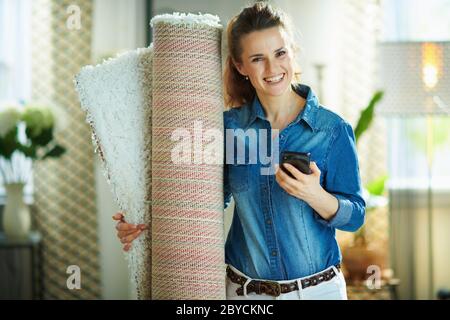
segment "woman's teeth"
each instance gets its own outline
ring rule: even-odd
[[[281,74],[277,76],[268,78],[264,78],[265,81],[270,83],[274,83],[279,82],[283,79],[285,74],[283,74],[285,73]]]

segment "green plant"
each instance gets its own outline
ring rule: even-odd
[[[8,179],[5,171],[8,168],[13,171],[18,169],[14,169],[13,156],[21,154],[26,158],[36,161],[43,160],[47,158],[56,158],[61,156],[65,152],[65,148],[57,143],[54,138],[55,116],[51,108],[39,105],[27,105],[23,107],[15,104],[0,106],[0,171],[4,182],[16,182],[14,178],[18,176],[16,173],[10,174]]]
[[[384,174],[366,185],[366,189],[369,193],[369,194],[377,196],[382,196],[384,193],[385,188],[385,184],[388,178],[389,177],[385,174]]]
[[[356,143],[360,141],[361,136],[368,130],[373,122],[375,115],[375,110],[378,103],[382,100],[384,93],[383,91],[376,91],[372,97],[367,107],[362,110],[360,117],[354,130]],[[368,183],[365,187],[365,197],[367,208],[367,212],[371,211],[378,206],[378,204],[382,202],[382,195],[384,194],[385,186],[388,176],[385,174]],[[361,240],[365,244],[365,226],[363,225],[355,234],[355,241]]]
[[[372,123],[374,118],[375,108],[378,103],[382,100],[384,93],[383,91],[377,91],[372,97],[368,105],[361,113],[360,117],[354,130],[356,142],[358,142],[362,134],[367,131]]]

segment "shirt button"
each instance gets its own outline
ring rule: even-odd
[[[277,256],[277,251],[275,250],[272,251],[272,256]]]
[[[266,222],[268,225],[271,225],[272,223],[271,219],[267,219]]]

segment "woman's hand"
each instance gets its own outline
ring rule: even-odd
[[[290,177],[287,173],[277,166],[276,176],[276,180],[283,189],[289,194],[307,202],[310,202],[313,198],[318,196],[323,190],[320,184],[320,179],[321,171],[317,166],[315,162],[311,162],[310,166],[312,173],[308,175],[303,173],[289,163],[282,164],[295,178]]]
[[[143,224],[136,225],[127,223],[125,220],[124,216],[120,211],[111,217],[119,223],[116,224],[117,236],[123,245],[124,243],[123,250],[128,252],[132,245],[132,241],[136,239],[143,231],[147,229],[147,225]]]
[[[335,216],[339,208],[339,203],[336,197],[325,190],[320,184],[320,178],[321,172],[315,162],[311,162],[310,166],[312,173],[308,175],[304,174],[290,164],[283,164],[288,171],[296,178],[292,178],[286,173],[278,167],[276,173],[276,180],[281,187],[289,194],[308,203],[308,205],[312,208],[324,219],[328,221]]]

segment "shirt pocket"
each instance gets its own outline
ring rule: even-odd
[[[249,165],[245,164],[229,164],[228,167],[228,173],[229,185],[232,192],[244,192],[248,190],[249,186],[249,169],[250,171]]]

